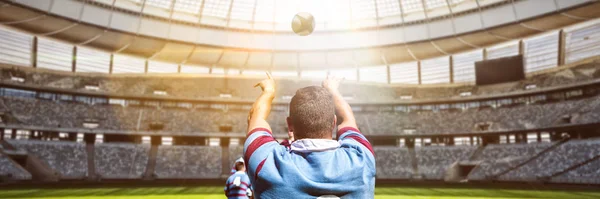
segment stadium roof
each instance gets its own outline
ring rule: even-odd
[[[123,0],[115,2],[116,7],[133,11],[140,11],[141,7],[152,10],[156,15],[168,18],[172,17],[182,20],[218,26],[245,29],[289,31],[289,24],[293,16],[299,12],[309,12],[317,19],[317,30],[344,30],[402,23],[406,21],[422,20],[431,17],[447,15],[451,12],[460,12],[500,2],[507,0],[486,0],[482,1],[464,0]],[[112,5],[113,0],[97,0],[97,2]],[[175,14],[160,13],[162,11],[171,11]]]
[[[527,0],[401,1],[377,0],[373,1],[329,0],[321,2],[337,2],[348,9],[350,14],[346,17],[350,29],[317,29],[311,36],[301,37],[292,33],[289,22],[279,23],[277,19],[266,23],[268,28],[262,29],[255,15],[261,12],[265,0],[250,1],[256,4],[244,9],[252,9],[253,21],[244,21],[234,17],[244,14],[236,8],[236,3],[247,2],[242,0],[180,0],[168,1],[146,0],[97,0],[93,1],[73,0],[40,1],[22,0],[6,1],[0,0],[0,24],[25,31],[30,36],[23,36],[22,45],[31,49],[32,36],[39,46],[47,46],[48,57],[56,57],[55,53],[64,52],[66,59],[62,65],[70,66],[73,52],[92,54],[82,50],[90,47],[103,57],[114,56],[115,64],[126,60],[123,56],[135,58],[136,72],[144,72],[144,62],[147,61],[147,72],[152,73],[154,68],[173,68],[177,72],[177,66],[198,66],[210,68],[210,74],[249,74],[253,71],[269,70],[281,72],[281,76],[321,77],[328,71],[333,74],[353,76],[361,81],[371,76],[370,81],[381,80],[417,82],[417,72],[421,74],[422,84],[465,81],[472,81],[472,72],[468,73],[469,78],[458,78],[463,68],[472,69],[473,61],[488,58],[518,54],[523,46],[530,46],[531,51],[539,51],[538,46],[545,47],[550,55],[538,60],[539,64],[528,64],[528,72],[556,65],[556,47],[562,40],[558,39],[573,25],[586,21],[596,21],[600,15],[600,2],[591,0]],[[302,7],[329,9],[323,15],[340,10],[317,4],[311,0],[267,0],[276,6],[268,9],[273,16],[278,14],[277,6],[297,8],[284,12],[291,16]],[[376,18],[353,18],[357,11],[351,5],[358,2],[372,2]],[[211,5],[229,1],[224,17],[208,15]],[[382,15],[385,5],[397,5],[399,9],[388,15]],[[186,1],[188,6],[199,4],[197,15],[184,11]],[[410,2],[423,7],[410,12],[403,12],[404,8]],[[450,60],[454,63],[452,71],[448,69]],[[373,12],[360,6],[364,13]],[[323,26],[335,22],[325,20]],[[442,1],[443,7],[433,3]],[[24,63],[28,63],[29,58],[23,58]],[[154,64],[161,62],[170,66]],[[319,14],[315,10],[315,15],[319,20]],[[123,67],[115,65],[115,70]],[[70,44],[59,45],[65,41]],[[447,80],[454,75],[454,80]]]

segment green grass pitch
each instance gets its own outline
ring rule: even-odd
[[[184,187],[134,188],[83,188],[61,189],[32,189],[0,190],[0,198],[11,198],[20,199],[27,198],[50,199],[67,199],[72,198],[95,199],[186,199],[206,198],[209,199],[224,198],[222,187],[213,187]],[[526,190],[492,189],[441,188],[418,188],[396,187],[382,187],[376,189],[376,198],[385,199],[391,198],[408,199],[455,199],[459,198],[478,199],[529,199],[533,198],[546,199],[572,199],[570,198],[585,199],[600,198],[600,190],[595,192],[591,191],[570,191]]]

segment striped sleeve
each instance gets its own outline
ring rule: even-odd
[[[256,177],[260,171],[269,154],[272,152],[275,147],[280,146],[274,138],[272,134],[269,129],[263,128],[257,128],[250,131],[244,145],[244,159],[246,163],[247,171],[251,179],[256,179]]]
[[[355,145],[358,147],[368,150],[374,157],[374,151],[370,143],[366,138],[358,129],[351,127],[345,127],[339,130],[338,129],[337,136],[338,140],[343,144]]]

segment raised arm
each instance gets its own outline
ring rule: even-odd
[[[274,81],[269,73],[267,73],[268,78],[263,80],[259,83],[254,86],[255,87],[261,86],[262,93],[254,103],[249,113],[248,120],[248,125],[247,134],[254,129],[259,128],[265,128],[271,131],[270,127],[266,120],[270,113],[272,100],[274,99],[275,91],[275,85]]]
[[[339,86],[342,79],[330,77],[328,76],[326,80],[323,81],[322,86],[328,90],[333,96],[335,107],[336,116],[338,121],[338,129],[342,129],[346,127],[350,127],[358,129],[354,115],[352,110],[350,106],[343,98],[339,90]]]

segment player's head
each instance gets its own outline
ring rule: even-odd
[[[290,112],[287,120],[289,132],[293,134],[294,139],[312,138],[317,139],[330,139],[336,122],[335,111],[335,107],[332,95],[325,88],[317,86],[310,86],[298,90],[292,99],[290,105]]]
[[[246,169],[244,163],[245,162],[237,162],[236,161],[235,166],[236,171],[243,171],[243,173]]]

